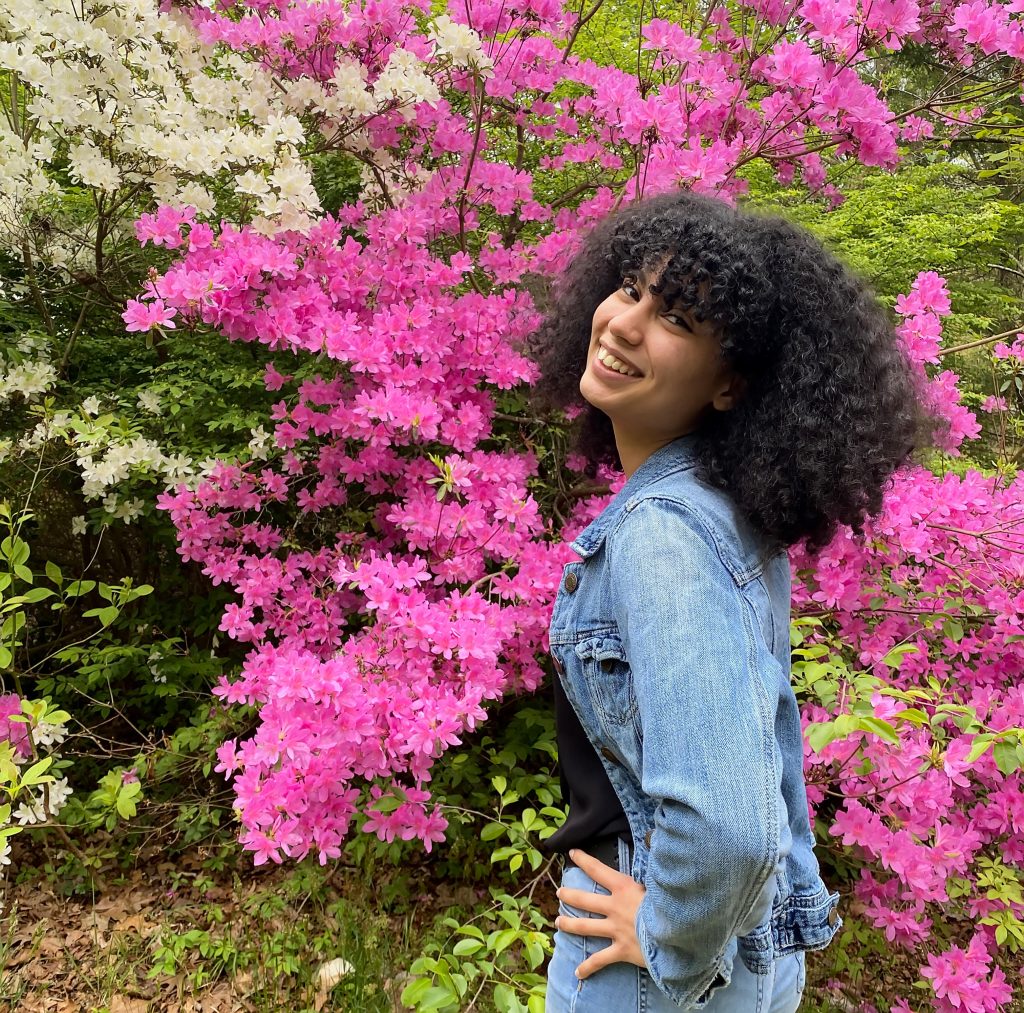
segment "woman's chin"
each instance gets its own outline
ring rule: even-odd
[[[602,383],[593,373],[589,366],[580,379],[579,390],[583,399],[596,408],[603,409],[604,405],[608,400],[611,392],[606,384]]]

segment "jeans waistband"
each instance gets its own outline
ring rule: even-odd
[[[623,870],[619,868],[619,835],[612,834],[594,838],[577,846],[582,851],[607,865],[620,871],[624,871],[628,873],[629,869]],[[620,838],[625,841],[631,857],[632,842],[626,838]],[[567,853],[565,857],[568,864],[574,864]]]

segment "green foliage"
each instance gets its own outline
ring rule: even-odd
[[[5,738],[0,742],[0,790],[7,800],[0,807],[0,842],[4,858],[9,850],[7,839],[25,829],[23,824],[49,826],[66,803],[66,784],[60,785],[55,774],[64,774],[73,764],[54,750],[65,738],[72,715],[46,698],[29,698],[22,683],[26,672],[21,660],[33,623],[33,612],[45,603],[51,613],[82,605],[81,599],[94,591],[104,604],[80,611],[82,619],[94,619],[100,626],[94,637],[113,624],[130,604],[152,592],[150,585],[135,586],[129,577],[115,585],[78,579],[68,581],[60,567],[48,559],[40,573],[31,568],[32,549],[23,535],[33,518],[31,511],[14,509],[10,503],[0,500],[0,528],[4,533],[0,546],[0,679],[12,681],[19,712],[8,715]],[[141,784],[116,786],[113,780],[104,779],[91,801],[98,820],[112,830],[117,821],[134,817]],[[60,651],[50,651],[40,663],[59,667],[65,660]],[[20,802],[19,827],[11,824],[13,803]],[[19,725],[24,727],[23,737],[18,734]]]
[[[256,1010],[351,1009],[374,1013],[390,1013],[394,1008],[385,984],[406,961],[408,923],[400,927],[381,910],[374,892],[350,887],[339,897],[331,881],[331,871],[315,866],[296,866],[283,875],[276,873],[272,882],[252,887],[235,877],[232,889],[213,891],[214,881],[201,873],[190,877],[182,873],[175,878],[175,891],[190,898],[209,898],[200,904],[190,902],[162,930],[152,948],[147,976],[157,983],[170,976],[195,988],[244,973],[250,982],[247,998]],[[321,976],[323,965],[340,960],[347,971],[325,985]],[[212,897],[232,893],[233,899],[223,904]]]
[[[980,182],[972,168],[947,162],[915,162],[911,155],[897,173],[884,173],[854,165],[831,173],[835,181],[841,171],[844,201],[834,209],[794,188],[781,188],[761,167],[750,166],[751,201],[765,211],[779,213],[808,228],[870,282],[882,301],[891,308],[920,271],[935,271],[947,278],[953,312],[943,320],[943,347],[973,346],[944,358],[938,368],[951,368],[959,374],[964,404],[976,412],[983,431],[979,442],[968,445],[963,458],[935,455],[934,469],[961,474],[969,467],[1000,468],[1016,453],[1016,467],[1020,466],[1020,448],[1024,441],[1024,378],[1011,361],[996,363],[990,354],[996,338],[1024,329],[1024,272],[1015,257],[1024,240],[1024,210],[996,185]],[[977,411],[986,397],[999,394],[1006,397],[1011,411],[993,414]]]
[[[843,177],[844,201],[832,210],[810,201],[798,189],[771,189],[751,195],[764,210],[784,209],[786,216],[812,230],[872,283],[879,295],[891,306],[899,293],[907,291],[918,271],[931,270],[944,275],[949,282],[956,314],[947,320],[947,331],[953,338],[977,337],[1011,319],[1021,322],[1021,295],[988,267],[1024,239],[1024,212],[1018,204],[1002,198],[997,187],[979,184],[969,169],[945,163],[903,166],[898,173],[883,173],[853,166]]]
[[[985,899],[994,903],[992,912],[980,918],[980,924],[995,926],[995,941],[1001,946],[1006,945],[1014,954],[1024,950],[1024,921],[1017,914],[1024,905],[1024,883],[1020,872],[997,857],[981,856],[977,863],[978,872],[975,888],[981,890]]]
[[[410,968],[413,979],[402,992],[402,1003],[422,1013],[454,1013],[471,1005],[486,989],[490,990],[494,1007],[501,1013],[544,1013],[545,977],[537,971],[552,949],[549,920],[532,904],[530,896],[516,897],[492,887],[492,904],[467,921],[445,916],[440,924],[451,932],[445,941],[428,944],[425,953],[414,961]]]
[[[433,786],[450,821],[451,850],[477,858],[489,848],[489,874],[473,863],[474,879],[503,879],[509,887],[490,885],[490,903],[465,917],[445,916],[410,971],[414,977],[402,994],[402,1002],[421,1012],[462,1010],[486,995],[500,1013],[537,1013],[542,1010],[545,980],[539,968],[551,951],[550,920],[533,901],[536,889],[548,882],[553,861],[538,848],[565,820],[560,782],[555,773],[556,747],[552,709],[526,701],[504,722],[494,719],[486,727],[489,732],[454,755]]]

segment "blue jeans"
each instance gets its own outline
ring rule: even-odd
[[[623,962],[608,965],[581,982],[575,976],[575,968],[589,956],[610,944],[608,939],[596,936],[580,936],[557,930],[554,936],[554,950],[547,972],[546,1013],[679,1013],[680,1008],[658,989],[646,968]],[[779,959],[768,974],[753,974],[737,956],[729,986],[719,990],[702,1009],[702,1013],[797,1013],[805,983],[804,956],[802,952]],[[578,867],[567,862],[562,877],[562,887],[608,894],[607,890],[596,883]],[[559,909],[560,914],[572,917],[602,917],[562,903]],[[628,868],[629,845],[624,843],[620,847],[619,868]]]

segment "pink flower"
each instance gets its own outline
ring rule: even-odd
[[[128,332],[141,332],[151,330],[155,327],[176,328],[174,322],[175,310],[167,307],[161,299],[155,299],[148,303],[133,299],[128,301],[127,308],[122,314]]]
[[[1024,360],[1024,334],[1018,334],[1012,345],[1008,345],[1003,342],[996,343],[993,348],[993,354],[995,358],[1000,359],[1014,358]]]
[[[176,208],[163,204],[155,214],[142,214],[135,224],[136,235],[142,245],[151,241],[156,246],[164,246],[169,249],[177,248],[182,244],[181,227],[194,222],[196,211],[194,207]]]
[[[22,714],[21,699],[16,693],[0,695],[0,741],[5,740],[9,741],[17,754],[26,758],[32,755],[32,749],[29,737],[28,726],[25,722],[11,721],[10,717]]]

